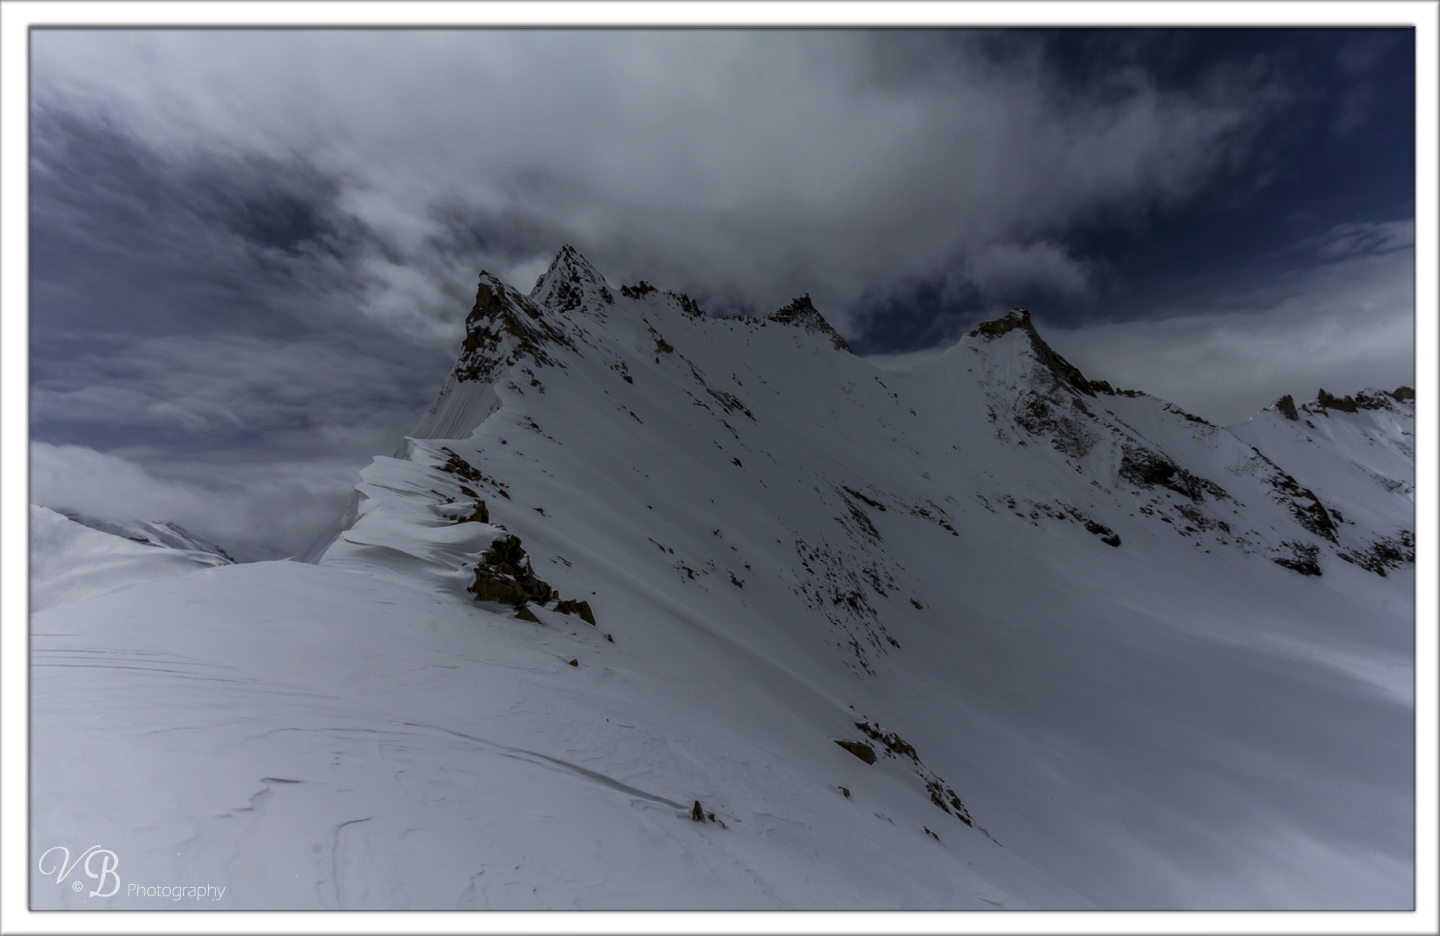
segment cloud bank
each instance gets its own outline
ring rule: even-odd
[[[344,510],[349,498],[349,486],[335,483],[337,478],[355,479],[369,459],[336,457],[283,461],[271,456],[252,462],[230,456],[207,463],[196,461],[164,464],[170,476],[155,473],[127,458],[83,446],[30,443],[31,502],[53,508],[72,508],[100,518],[174,521],[206,539],[217,543],[241,561],[285,558],[302,550],[313,537]]]
[[[35,36],[35,101],[40,110],[104,116],[170,160],[231,151],[285,164],[299,159],[327,182],[332,207],[385,244],[361,263],[368,280],[357,309],[386,321],[438,318],[448,282],[468,282],[481,264],[512,278],[571,240],[608,274],[627,281],[643,275],[706,296],[719,308],[773,309],[806,290],[845,325],[862,293],[888,281],[962,274],[984,294],[1031,275],[1065,290],[1085,289],[1085,272],[1053,239],[1079,219],[1138,214],[1183,200],[1242,154],[1245,143],[1285,94],[1265,77],[1218,71],[1189,90],[1160,89],[1139,70],[1117,72],[1082,88],[1061,83],[1035,45],[1018,47],[998,62],[981,33],[695,32],[162,32],[38,32]]]
[[[1047,342],[1084,372],[1128,389],[1139,389],[1172,402],[1221,426],[1241,422],[1286,393],[1301,402],[1313,399],[1320,387],[1315,385],[1316,373],[1325,373],[1329,392],[1345,395],[1367,386],[1393,391],[1400,380],[1414,387],[1415,343],[1413,221],[1381,225],[1343,225],[1315,247],[1315,254],[1330,261],[1294,274],[1279,285],[1233,299],[1232,307],[1151,320],[1098,324],[1079,329],[1045,329]]]

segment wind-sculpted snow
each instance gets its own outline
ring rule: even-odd
[[[106,840],[139,875],[210,875],[246,907],[1399,908],[1412,904],[1413,561],[1357,562],[1413,527],[1400,458],[1407,410],[1359,406],[1331,449],[1258,426],[1237,436],[1146,395],[1085,376],[1048,348],[1023,312],[986,325],[910,377],[883,374],[847,352],[807,298],[768,318],[712,319],[687,297],[644,283],[615,287],[567,247],[527,297],[484,274],[456,369],[412,438],[362,471],[353,506],[319,561],[219,568],[129,590],[113,604],[73,603],[36,616],[36,848],[53,838]],[[124,761],[120,776],[72,773],[81,750]],[[37,878],[36,905],[81,906],[84,901]],[[77,720],[102,700],[116,700],[99,720]],[[1359,457],[1361,435],[1384,453]]]

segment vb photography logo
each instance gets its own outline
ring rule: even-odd
[[[41,856],[37,866],[40,873],[45,876],[56,875],[56,884],[63,884],[68,876],[78,867],[90,878],[97,880],[96,889],[90,891],[88,897],[112,897],[120,890],[121,882],[118,873],[119,859],[115,852],[95,844],[71,861],[69,849],[63,846],[52,847]],[[78,874],[69,887],[76,892],[82,891],[85,886]],[[108,883],[110,889],[104,890]]]
[[[89,891],[88,897],[112,897],[119,894],[122,882],[118,873],[119,859],[114,851],[94,845],[72,860],[68,848],[61,846],[52,847],[42,854],[37,865],[38,872],[47,877],[54,875],[56,884],[62,886],[73,871],[76,878],[68,885],[76,894],[86,889],[81,873],[96,881],[95,889]],[[126,885],[125,897],[164,898],[175,902],[184,899],[219,901],[227,888],[210,885],[184,886],[157,886],[132,884]]]

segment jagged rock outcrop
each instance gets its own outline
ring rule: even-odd
[[[603,307],[613,305],[614,297],[602,275],[569,244],[562,247],[546,272],[540,276],[528,298],[533,304],[558,312],[569,312],[586,306],[593,312],[603,312]]]
[[[1028,310],[1016,306],[1002,318],[980,324],[969,333],[969,337],[993,340],[1018,329],[1023,331],[1029,339],[1034,355],[1041,365],[1057,382],[1089,396],[1095,396],[1095,389],[1079,370],[1056,352],[1043,340],[1035,329]]]
[[[587,600],[569,600],[558,600],[553,610],[561,614],[567,615],[572,614],[578,615],[583,621],[595,627],[597,623],[590,605]]]
[[[811,334],[820,334],[829,338],[836,349],[849,352],[850,348],[844,338],[835,330],[815,307],[807,293],[766,317],[766,321],[784,325],[798,327]]]
[[[454,372],[457,380],[492,383],[501,371],[524,361],[543,366],[562,366],[553,355],[556,347],[574,348],[574,343],[567,333],[548,320],[538,304],[506,286],[491,274],[482,271],[474,305],[466,321],[466,336]]]
[[[468,590],[480,601],[490,601],[521,606],[531,601],[543,603],[555,595],[551,586],[537,577],[518,537],[508,535],[495,539],[490,548],[484,551],[475,570],[474,579]]]

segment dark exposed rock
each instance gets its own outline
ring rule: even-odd
[[[872,746],[864,742],[849,740],[837,740],[835,743],[870,765],[875,764],[877,759],[876,752]]]
[[[558,347],[574,348],[573,342],[564,332],[546,320],[538,306],[525,297],[507,287],[492,275],[482,271],[474,305],[466,321],[466,337],[454,372],[457,380],[492,382],[501,370],[523,359],[545,366],[556,366],[560,363],[551,354]]]
[[[703,822],[705,818],[705,814],[701,804],[698,800],[695,800],[691,812],[691,819],[696,822]]]
[[[1056,405],[1062,401],[1052,400],[1033,392],[1026,395],[1016,408],[1013,419],[1018,427],[1035,436],[1050,433],[1053,447],[1062,454],[1077,458],[1082,457],[1088,453],[1095,443],[1097,436],[1084,420],[1075,418]],[[1072,404],[1085,415],[1089,415],[1079,397],[1075,397]]]
[[[1174,491],[1198,503],[1203,502],[1205,493],[1218,500],[1228,497],[1224,489],[1206,479],[1195,476],[1158,453],[1146,449],[1124,445],[1118,475],[1139,486],[1148,488],[1158,485]]]
[[[883,542],[883,538],[865,511],[856,504],[847,502],[850,518],[859,528],[863,532],[876,542]],[[841,523],[842,527],[845,526],[845,519],[836,517],[837,521]]]
[[[870,737],[883,745],[885,755],[892,757],[910,757],[914,771],[925,781],[927,791],[933,804],[945,812],[954,816],[968,826],[974,827],[973,820],[957,793],[940,778],[923,765],[914,747],[902,739],[895,733],[881,730],[878,725],[872,725],[867,722],[855,722],[856,727]]]
[[[455,475],[463,480],[478,483],[484,480],[483,475],[465,460],[448,448],[441,449],[449,456],[446,462],[440,466],[440,470]]]
[[[1022,328],[1034,331],[1028,311],[1018,306],[1001,318],[985,322],[979,325],[968,334],[971,338],[983,336],[992,340],[1000,337],[1018,328]]]
[[[713,398],[728,412],[740,412],[753,421],[755,417],[742,402],[734,395],[724,391],[705,386],[706,392]]]
[[[807,293],[766,317],[766,321],[799,327],[810,333],[819,333],[828,336],[837,350],[850,351],[848,344],[813,305]]]
[[[622,284],[621,291],[622,295],[631,299],[639,299],[648,294],[658,292],[657,288],[642,279],[638,284],[633,287]]]
[[[556,603],[554,610],[562,614],[578,614],[582,620],[595,627],[596,622],[591,609],[587,601],[561,600]]]
[[[546,273],[540,276],[530,297],[535,303],[560,312],[568,312],[579,308],[586,303],[586,293],[593,293],[604,305],[614,304],[613,296],[600,273],[569,244],[562,246]],[[590,310],[600,314],[600,310],[592,305]]]
[[[1163,406],[1164,412],[1173,413],[1182,417],[1187,421],[1207,426],[1214,426],[1208,421],[1203,418],[1187,412],[1171,404],[1167,403]]]
[[[1178,513],[1202,532],[1219,527],[1228,532],[1230,528],[1222,521],[1218,521],[1208,516],[1192,505],[1186,504],[1181,504],[1176,507]]]
[[[468,589],[478,600],[499,602],[521,606],[530,600],[541,604],[553,597],[553,588],[536,577],[519,538],[512,535],[498,538],[482,554],[481,562],[476,567],[474,581]]]
[[[1357,392],[1354,396],[1336,397],[1321,389],[1317,396],[1317,404],[1322,409],[1332,409],[1350,413],[1354,413],[1360,410],[1393,410],[1395,402],[1414,401],[1413,389],[1401,386],[1393,393],[1381,392],[1374,394],[1368,394],[1363,391]]]
[[[914,748],[893,732],[882,732],[878,726],[872,726],[867,722],[857,722],[856,727],[872,738],[882,743],[891,755],[901,755],[908,756],[918,764],[918,756]]]
[[[1393,410],[1395,399],[1391,394],[1383,392],[1376,394],[1368,394],[1362,391],[1355,394],[1354,401],[1357,409],[1366,410]]]
[[[1286,542],[1281,544],[1292,549],[1292,555],[1272,558],[1275,563],[1307,576],[1319,576],[1323,574],[1318,562],[1319,554],[1319,548],[1312,544]]]
[[[458,522],[476,522],[489,523],[490,518],[488,509],[484,500],[478,500],[470,516],[462,517]]]
[[[1111,386],[1107,381],[1099,380],[1089,380],[1090,387],[1097,394],[1102,394],[1114,396],[1124,396],[1130,398],[1138,398],[1144,396],[1142,392],[1133,390],[1129,390]]]
[[[991,341],[1019,328],[1027,333],[1037,358],[1057,379],[1079,392],[1091,396],[1095,396],[1095,389],[1079,370],[1050,348],[1037,333],[1027,310],[1017,307],[1000,319],[982,323],[969,333],[970,337],[985,337]]]
[[[1101,541],[1113,547],[1118,547],[1122,544],[1120,537],[1107,527],[1087,517],[1084,521],[1084,526],[1086,530],[1096,536],[1100,537]]]
[[[1274,405],[1277,411],[1281,413],[1285,418],[1291,421],[1299,421],[1298,413],[1292,396],[1287,394],[1278,399]]]
[[[1349,396],[1338,398],[1328,393],[1322,387],[1317,394],[1317,403],[1323,409],[1334,409],[1344,412],[1353,413],[1357,412],[1357,406],[1355,400]]]
[[[842,485],[842,489],[848,494],[862,501],[870,506],[878,509],[883,512],[886,511],[886,507],[882,504],[846,486]]]
[[[1312,491],[1303,487],[1292,477],[1281,470],[1261,454],[1257,453],[1258,457],[1273,469],[1273,473],[1265,480],[1281,497],[1281,503],[1288,506],[1295,520],[1308,531],[1334,542],[1338,542],[1338,531],[1330,514]]]
[[[573,659],[568,661],[568,665],[577,668],[579,667],[578,659]]]
[[[706,314],[695,301],[683,292],[666,290],[664,294],[676,302],[684,313],[694,318],[705,318]]]
[[[1387,570],[1398,568],[1407,563],[1414,563],[1415,559],[1413,534],[1406,530],[1401,530],[1395,538],[1380,538],[1365,548],[1339,552],[1337,555],[1342,559],[1383,577],[1387,576]]]

